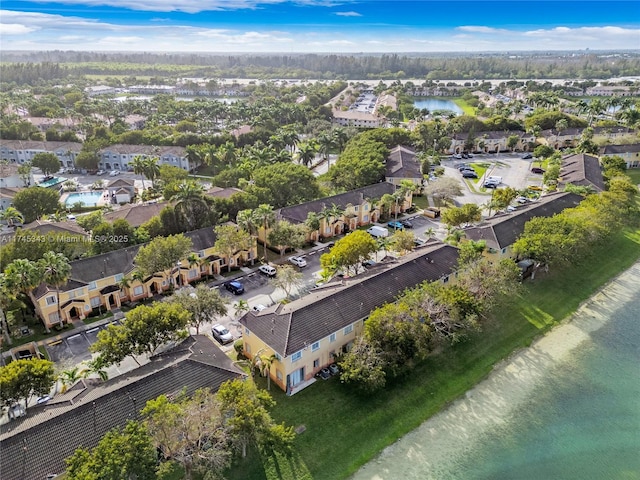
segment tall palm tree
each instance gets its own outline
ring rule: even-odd
[[[198,204],[204,206],[206,209],[206,202],[204,198],[204,188],[199,184],[193,181],[186,181],[181,183],[173,194],[169,199],[169,201],[176,202],[174,208],[183,215],[187,222],[187,226],[189,230],[194,230],[197,221],[195,208]]]
[[[415,191],[416,185],[412,181],[408,180],[402,180],[393,195],[395,202],[395,220],[397,221],[398,212],[399,206],[400,201],[404,202],[406,198],[408,193]]]
[[[329,133],[323,132],[318,136],[317,141],[319,145],[319,151],[324,157],[325,161],[329,162],[329,155],[331,150],[334,146],[334,139]]]
[[[255,243],[257,248],[257,231],[260,224],[256,214],[254,210],[249,209],[245,209],[238,212],[236,219],[236,224],[249,233],[252,239],[252,247]],[[251,260],[253,265],[254,260],[253,257]]]
[[[349,138],[347,132],[344,128],[340,127],[336,127],[332,132],[334,144],[337,148],[339,153],[342,153],[347,142]]]
[[[75,366],[69,369],[61,371],[58,376],[58,380],[62,383],[61,393],[65,393],[68,389],[77,383],[82,377],[81,370],[79,366]]]
[[[49,285],[55,287],[56,291],[56,300],[59,324],[62,326],[63,322],[60,305],[59,296],[59,288],[66,284],[71,273],[71,267],[67,258],[61,253],[56,253],[49,251],[44,254],[42,258],[37,262],[42,276],[42,280]]]
[[[102,382],[107,381],[109,378],[108,372],[104,368],[104,366],[100,360],[98,358],[84,362],[85,367],[81,369],[80,374],[83,378],[87,378],[94,374],[98,376]]]
[[[131,285],[131,278],[124,276],[117,284],[121,291],[125,293],[126,297],[129,297],[129,289]]]
[[[132,166],[134,173],[141,176],[142,185],[142,189],[145,190],[144,180],[145,178],[145,157],[140,155],[136,155],[132,160],[130,165]]]
[[[144,159],[144,173],[152,182],[152,187],[155,188],[155,180],[159,177],[160,173],[159,158],[157,157],[148,157]]]
[[[258,368],[259,371],[262,376],[267,378],[267,389],[270,390],[270,369],[273,363],[276,359],[275,354],[269,355],[265,353],[258,353],[253,358],[253,362],[254,368]]]
[[[275,215],[273,211],[273,206],[266,204],[260,204],[254,211],[255,219],[258,224],[261,225],[264,231],[264,239],[263,243],[264,249],[264,261],[267,261],[267,229],[274,223],[275,219]]]
[[[10,291],[10,296],[14,297],[16,294],[21,293],[27,297],[33,288],[40,284],[41,280],[40,271],[36,263],[26,259],[16,259],[6,266],[3,276],[4,286]],[[23,314],[26,312],[23,308]]]
[[[300,162],[307,168],[312,162],[315,157],[317,150],[317,146],[314,142],[310,141],[299,145],[298,150],[297,156]]]
[[[226,163],[229,168],[233,167],[235,163],[237,155],[236,154],[236,145],[232,142],[228,141],[224,144],[218,147],[219,157],[222,161]]]
[[[4,211],[0,212],[0,219],[6,221],[9,226],[14,226],[15,222],[23,223],[24,219],[23,215],[15,208],[9,205]]]

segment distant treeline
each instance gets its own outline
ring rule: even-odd
[[[392,54],[370,55],[310,54],[269,55],[236,55],[173,53],[116,53],[51,51],[47,52],[3,52],[3,82],[30,83],[35,80],[48,81],[86,75],[121,75],[163,77],[189,76],[215,78],[250,78],[375,79],[422,78],[432,80],[450,79],[541,78],[560,78],[585,79],[640,75],[640,52],[633,51],[613,53],[596,52],[505,54],[444,55]]]

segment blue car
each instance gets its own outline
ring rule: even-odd
[[[244,287],[242,283],[234,280],[234,281],[227,282],[223,285],[229,291],[235,295],[240,295],[244,293]]]
[[[399,221],[392,221],[387,224],[387,226],[390,228],[396,230],[402,230],[404,229],[404,225]]]

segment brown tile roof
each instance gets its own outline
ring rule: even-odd
[[[233,187],[225,188],[213,186],[204,193],[207,195],[216,198],[229,198],[233,195],[237,193],[242,193],[243,190]]]
[[[331,207],[333,203],[343,209],[348,205],[360,205],[367,199],[379,199],[385,194],[393,194],[395,190],[395,186],[387,182],[381,182],[376,184],[364,187],[344,193],[292,206],[282,208],[277,211],[278,216],[293,223],[303,223],[307,218],[307,213],[312,212],[319,213],[326,207]]]
[[[489,218],[476,226],[463,229],[467,238],[476,241],[485,240],[489,249],[500,250],[513,244],[522,233],[526,222],[535,217],[550,217],[566,209],[577,206],[583,198],[573,193],[557,192],[542,197],[537,201],[521,207],[511,213],[499,215]]]
[[[393,302],[405,289],[413,287],[421,282],[438,280],[452,273],[457,264],[458,256],[458,248],[438,243],[431,247],[426,247],[390,264],[383,264],[379,268],[362,275],[317,289],[308,295],[285,305],[275,306],[258,313],[250,312],[244,315],[239,322],[282,356],[288,356],[357,321],[366,318],[372,310],[386,303]]]
[[[601,155],[619,155],[629,153],[636,153],[640,152],[640,143],[634,143],[636,144],[616,145],[608,145],[601,147],[600,152]]]
[[[589,186],[598,191],[604,191],[605,185],[598,157],[586,154],[573,154],[562,158],[560,177],[560,184],[565,185],[570,183],[574,185],[583,186]]]
[[[112,181],[108,184],[108,188],[126,187],[130,188],[134,186],[135,182],[134,180],[130,179],[119,178],[117,179]]]
[[[83,144],[76,142],[42,141],[2,140],[0,141],[0,147],[3,147],[14,150],[36,150],[52,152],[55,151],[64,151],[62,152],[70,151],[76,153],[80,153]]]
[[[422,178],[420,162],[417,160],[415,151],[409,148],[399,145],[391,150],[386,160],[385,175],[388,178]]]
[[[0,198],[11,198],[11,199],[15,197],[15,194],[22,190],[23,190],[23,188],[15,187],[0,187]]]
[[[6,178],[17,175],[19,165],[15,163],[0,163],[0,178]]]
[[[139,204],[130,204],[108,213],[104,214],[103,218],[108,222],[112,222],[118,219],[125,219],[132,227],[138,227],[152,218],[159,215],[163,208],[169,205],[165,202],[159,202],[161,203]]]
[[[68,233],[76,235],[81,235],[88,238],[89,234],[85,230],[75,223],[67,221],[57,222],[49,222],[41,220],[36,220],[23,226],[22,230],[35,231],[41,234],[45,234],[49,232],[60,233]]]
[[[185,387],[189,395],[199,388],[209,388],[216,392],[223,382],[245,376],[208,337],[201,335],[191,337],[164,354],[154,357],[150,363],[96,386],[81,387],[70,395],[68,401],[55,402],[55,397],[49,405],[31,408],[27,416],[2,426],[0,437],[2,456],[2,480],[44,479],[50,473],[62,473],[65,468],[64,459],[70,456],[80,446],[91,448],[95,446],[103,435],[112,428],[124,426],[129,419],[140,419],[139,412],[148,401],[162,395],[175,395]]]

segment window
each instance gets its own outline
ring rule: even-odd
[[[369,217],[368,215],[364,215],[363,218],[363,222],[368,223],[369,221]]]
[[[302,351],[297,351],[299,352],[294,353],[291,358],[292,363],[297,361],[301,359],[302,355]]]
[[[56,297],[54,296],[48,296],[47,298],[46,296],[46,301],[47,305],[52,305],[56,304]]]
[[[331,343],[336,341],[336,333],[332,333],[330,336],[330,341]]]
[[[313,367],[316,368],[318,368],[320,363],[319,359],[315,359],[313,363]]]
[[[353,325],[350,325],[344,328],[344,335],[347,335],[353,331]]]
[[[251,348],[250,344],[245,343],[244,346],[244,351],[245,349],[246,353],[250,353],[249,354],[251,353]]]
[[[97,307],[101,304],[100,297],[92,297],[90,300],[91,306],[95,308],[96,307]]]
[[[50,314],[49,314],[48,318],[50,323],[52,323],[59,322],[59,318],[58,313],[57,311]]]
[[[138,296],[142,294],[144,290],[143,287],[144,286],[136,286],[133,291],[133,294],[136,296]]]
[[[197,276],[198,272],[198,270],[196,269],[191,269],[193,270],[189,270],[188,274],[188,278],[191,279],[195,278]]]
[[[89,284],[89,291],[97,289],[97,285],[96,281],[94,281]]]
[[[198,253],[198,257],[201,258],[203,258],[205,256],[205,252],[204,250],[200,250]]]
[[[249,329],[245,327],[245,333],[248,337],[250,334],[250,333]]]
[[[443,283],[447,283],[449,280],[449,276],[445,276],[443,279]]]
[[[68,294],[68,298],[71,299],[75,298],[76,294],[76,292],[74,291],[69,291]]]
[[[283,379],[283,375],[281,371],[280,370],[276,370],[276,376],[279,381],[282,381]]]
[[[115,277],[114,276],[116,282],[118,282],[122,280],[124,276],[123,274],[116,274]]]

